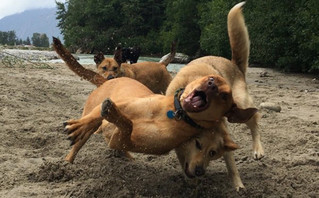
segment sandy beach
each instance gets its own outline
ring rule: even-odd
[[[208,171],[197,183],[188,181],[184,176],[174,152],[161,156],[134,154],[135,160],[131,161],[118,155],[107,147],[101,135],[93,135],[79,153],[74,164],[65,163],[64,159],[70,148],[69,143],[63,131],[62,123],[68,119],[80,117],[84,103],[89,94],[95,87],[87,81],[82,80],[71,71],[62,63],[50,64],[50,68],[35,67],[29,62],[23,67],[16,65],[9,67],[0,61],[0,132],[1,136],[0,151],[0,197],[128,197],[265,197],[319,197],[319,79],[314,76],[301,74],[286,74],[271,69],[259,68],[248,68],[247,79],[250,91],[257,107],[266,102],[274,103],[282,108],[280,112],[264,108],[259,108],[262,116],[260,123],[262,139],[266,156],[258,161],[253,160],[251,147],[252,142],[250,133],[246,126],[241,124],[230,124],[231,137],[240,147],[235,153],[236,163],[246,190],[238,194],[231,184],[223,158],[210,163]],[[85,65],[85,67],[95,70],[95,65]]]

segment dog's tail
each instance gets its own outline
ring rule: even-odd
[[[160,63],[164,64],[166,66],[171,62],[174,60],[176,52],[176,42],[174,42],[176,41],[172,42],[171,46],[171,50],[170,53],[165,59],[160,61]]]
[[[97,73],[91,70],[84,68],[72,55],[62,44],[60,40],[54,37],[53,38],[53,47],[57,53],[61,58],[67,65],[72,71],[82,78],[92,83],[98,87],[103,84],[107,80]]]
[[[230,41],[230,44],[232,52],[232,62],[234,62],[245,75],[248,65],[249,54],[250,48],[250,44],[248,32],[242,12],[242,8],[245,3],[246,2],[242,2],[237,4],[229,11],[227,23],[228,23],[228,33]]]

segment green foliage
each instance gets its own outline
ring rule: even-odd
[[[230,0],[201,0],[197,1],[189,0],[93,0],[89,1],[81,0],[70,0],[65,3],[57,3],[57,18],[64,37],[65,43],[72,51],[81,48],[84,52],[101,51],[108,53],[113,53],[115,47],[120,43],[124,46],[138,46],[142,48],[143,54],[156,54],[168,52],[172,41],[178,41],[178,51],[183,52],[191,56],[209,54],[231,58],[227,28],[227,15],[230,9],[240,1]],[[308,72],[319,72],[319,5],[316,0],[303,0],[293,1],[287,0],[277,1],[247,0],[244,10],[244,14],[250,35],[251,45],[250,62],[262,65],[275,67],[285,71]]]
[[[28,36],[26,40],[18,39],[16,35],[15,31],[11,31],[5,32],[0,31],[0,44],[3,45],[8,45],[12,46],[17,45],[23,45],[21,44],[27,45],[31,45],[31,42],[29,37]]]
[[[28,38],[24,41],[23,42],[24,45],[31,45],[31,41],[29,37],[26,37]]]
[[[113,53],[114,48],[120,43],[124,46],[128,45],[133,46],[140,46],[143,50],[144,53],[154,53],[154,50],[158,50],[157,46],[149,48],[152,44],[157,44],[154,40],[154,32],[159,32],[163,19],[163,2],[159,0],[130,0],[126,1],[118,0],[93,0],[89,1],[79,0],[70,0],[64,4],[62,3],[57,3],[58,12],[57,13],[58,25],[62,30],[64,36],[65,44],[75,50],[79,48],[86,52],[97,51],[102,51],[106,53]]]
[[[302,72],[319,72],[318,62],[319,46],[317,33],[319,29],[319,12],[318,10],[319,6],[317,2],[313,0],[307,0],[291,1],[287,0],[279,1],[272,0],[268,1],[257,0],[253,1],[249,1],[245,9],[247,12],[246,17],[251,40],[251,61],[267,65],[273,65],[278,68],[285,71]]]
[[[49,40],[46,34],[34,33],[33,34],[33,35],[31,39],[34,46],[39,47],[49,47]]]
[[[15,31],[11,31],[5,32],[0,31],[0,44],[15,45],[18,41]]]
[[[167,49],[171,45],[172,41],[178,41],[178,47],[181,52],[191,55],[193,55],[200,50],[199,39],[200,41],[200,28],[198,22],[199,18],[198,7],[198,3],[201,1],[185,0],[167,0],[165,4],[166,5],[165,16],[166,14],[166,19],[162,28],[161,37],[164,42],[164,48]]]
[[[199,6],[200,14],[200,18],[199,23],[201,28],[200,45],[202,50],[207,54],[212,54],[217,56],[221,56],[225,57],[230,58],[231,53],[228,36],[227,29],[227,15],[231,6],[235,5],[235,1],[216,0],[201,5]]]

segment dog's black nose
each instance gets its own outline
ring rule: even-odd
[[[195,169],[195,175],[197,176],[201,176],[205,174],[205,171],[203,167],[201,166],[196,166]]]
[[[210,77],[207,83],[208,87],[214,91],[218,92],[216,91],[218,91],[218,87],[216,85],[214,81],[214,78]]]
[[[115,77],[113,75],[109,75],[107,78],[107,80],[113,79]]]

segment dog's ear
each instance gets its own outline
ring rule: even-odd
[[[239,148],[239,146],[234,142],[230,139],[228,139],[228,140],[223,143],[225,143],[224,146],[224,150],[227,151],[233,151]]]
[[[232,140],[227,132],[226,131],[226,135],[225,133],[223,137],[224,143],[224,150],[227,151],[233,151],[239,148],[239,146]]]
[[[105,58],[102,52],[99,52],[98,54],[94,56],[94,62],[97,64],[95,65],[99,65]]]
[[[232,108],[224,115],[227,117],[228,122],[233,123],[246,123],[251,117],[255,115],[255,113],[259,110],[255,108],[251,108],[243,109],[238,108],[236,104],[233,104]]]
[[[119,64],[117,65],[121,65],[123,63],[122,56],[122,48],[119,44],[119,46],[115,48],[114,56],[114,60]]]

